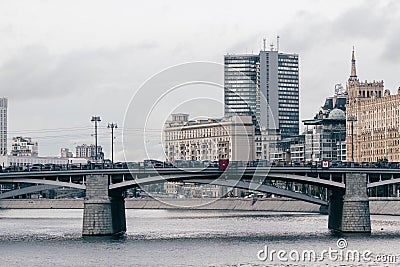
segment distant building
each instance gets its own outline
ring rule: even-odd
[[[344,111],[340,109],[332,109],[326,118],[320,118],[308,120],[303,120],[304,125],[308,128],[305,132],[305,161],[319,161],[323,160],[346,161],[346,116]]]
[[[167,160],[171,162],[178,160],[192,160],[201,161],[205,160],[216,161],[220,159],[228,159],[232,161],[250,161],[254,160],[254,127],[251,116],[239,116],[225,117],[221,119],[207,119],[192,121],[188,120],[188,114],[172,114],[172,121],[165,122],[164,131],[165,151]]]
[[[31,166],[34,164],[54,164],[65,165],[69,163],[67,158],[44,157],[19,156],[5,155],[4,156],[0,156],[0,163],[2,167],[17,166]]]
[[[286,162],[304,162],[305,154],[305,135],[299,135],[293,137],[287,138],[280,140],[270,142],[270,152],[269,150],[270,156],[270,161],[275,162],[283,161]]]
[[[73,153],[67,148],[61,148],[60,154],[61,158],[71,158],[73,157]]]
[[[347,142],[347,157],[348,161],[354,160],[356,162],[375,162],[386,159],[390,162],[400,162],[400,87],[396,95],[390,95],[390,90],[385,90],[383,81],[361,82],[358,78],[356,72],[356,61],[353,49],[351,64],[351,74],[348,80],[346,89],[348,94],[348,98],[346,107],[347,109],[347,134],[346,138]]]
[[[7,153],[7,116],[8,102],[7,98],[0,98],[0,155],[6,155]]]
[[[33,139],[29,137],[25,137],[17,136],[18,137],[13,137],[12,142],[11,156],[24,157],[38,157],[38,143],[31,140]]]
[[[92,160],[95,159],[96,155],[96,146],[92,144],[90,145],[84,144],[82,145],[76,146],[76,157],[79,158],[84,158],[89,160],[92,159]],[[102,159],[104,158],[104,154],[102,150],[102,146],[97,146],[97,157],[98,159]]]
[[[299,135],[299,60],[297,54],[280,53],[272,48],[270,52],[265,49],[257,54],[225,55],[224,60],[225,67],[224,82],[225,94],[224,98],[225,108],[225,116],[237,115],[242,116],[251,116],[257,132],[261,129],[273,130],[274,129],[279,129],[283,138]]]
[[[275,148],[275,144],[281,140],[281,135],[279,130],[275,129],[269,130],[265,129],[261,129],[260,133],[255,135],[255,159],[258,160],[272,160],[270,159],[274,157],[271,155],[271,151]]]
[[[269,160],[274,161],[297,162],[303,162],[327,160],[340,161],[346,161],[346,117],[345,113],[346,109],[346,102],[347,96],[340,86],[336,84],[334,96],[326,98],[325,102],[313,119],[303,120],[306,129],[304,133],[300,135],[282,139],[277,138],[269,142]]]
[[[305,161],[319,161],[323,160],[346,161],[346,111],[347,93],[343,91],[343,87],[338,83],[335,87],[335,93],[332,97],[327,97],[324,104],[320,109],[313,119],[303,120],[303,123],[306,127],[305,134]]]

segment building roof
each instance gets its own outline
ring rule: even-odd
[[[331,111],[330,112],[328,118],[329,119],[341,120],[345,120],[346,118],[345,112],[343,110],[336,108]]]

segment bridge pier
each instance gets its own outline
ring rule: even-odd
[[[345,191],[340,189],[333,189],[330,196],[329,205],[329,215],[328,228],[337,231],[345,233],[370,233],[371,231],[369,201],[367,193],[367,179],[366,174],[356,173],[348,173],[346,176],[346,187]]]
[[[121,191],[117,190],[113,191],[109,191],[108,176],[104,175],[88,175],[86,178],[86,197],[84,203],[83,228],[82,233],[83,236],[105,236],[109,235],[122,234],[126,231],[125,210],[124,199]]]

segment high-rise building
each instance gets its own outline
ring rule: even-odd
[[[352,54],[351,67],[351,73],[347,83],[346,90],[348,94],[346,109],[346,128],[347,160],[357,162],[375,162],[379,161],[400,162],[400,87],[397,91],[397,95],[391,95],[390,91],[384,88],[384,81],[361,82],[357,76],[356,69],[356,62],[353,48]]]
[[[257,130],[264,129],[279,129],[283,138],[299,135],[299,73],[298,54],[293,54],[281,53],[272,48],[271,51],[262,50],[258,55],[251,54],[237,55],[225,55],[224,59],[225,69],[224,85],[225,89],[225,115],[229,116],[234,114],[242,116],[252,116],[255,125]]]
[[[259,63],[259,55],[225,55],[224,60],[225,67],[224,70],[224,93],[225,115],[228,117],[233,115],[244,116],[252,116],[253,124],[259,127],[258,123],[260,115],[259,100],[259,92],[257,88],[257,66]]]
[[[7,98],[0,98],[0,155],[6,155],[7,153],[7,114],[8,102]]]

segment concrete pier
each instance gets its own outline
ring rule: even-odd
[[[329,215],[329,219],[328,228],[334,230],[346,233],[371,233],[371,228],[369,202],[367,191],[367,181],[366,174],[356,173],[350,173],[346,175],[346,187],[345,194],[341,196],[340,190],[333,190],[330,200]]]
[[[124,199],[121,191],[109,193],[108,184],[108,176],[104,175],[88,175],[86,178],[86,197],[84,201],[84,207],[83,226],[82,235],[87,236],[104,236],[109,235],[122,234],[126,231]]]

